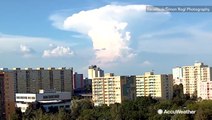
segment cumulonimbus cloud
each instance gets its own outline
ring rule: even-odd
[[[135,21],[139,21],[146,20],[150,14],[146,14],[146,5],[127,5],[123,6],[115,5],[107,5],[102,7],[95,9],[84,11],[79,12],[72,15],[63,20],[63,24],[59,23],[58,15],[53,15],[58,19],[54,19],[55,17],[50,17],[53,22],[54,20],[53,25],[58,27],[60,29],[77,32],[83,34],[88,35],[91,39],[93,44],[93,48],[95,52],[96,58],[96,60],[100,61],[102,63],[112,62],[119,59],[119,58],[123,58],[126,59],[135,55],[132,48],[129,47],[129,46],[131,39],[131,32],[128,28],[130,24],[131,24]],[[64,26],[59,26],[62,25]]]

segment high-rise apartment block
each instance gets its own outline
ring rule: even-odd
[[[92,79],[85,78],[83,79],[84,83],[84,86],[91,86],[92,84]]]
[[[183,84],[183,71],[181,67],[177,67],[172,69],[173,77],[173,84],[176,85],[174,84],[180,85],[178,84]]]
[[[211,80],[212,76],[211,72],[212,68],[207,65],[206,65],[203,63],[197,62],[192,66],[188,66],[178,67],[178,69],[182,71],[182,81],[184,94],[195,95],[197,95],[197,97],[201,97],[203,99],[212,99],[212,87]],[[173,76],[178,77],[179,77],[180,79],[181,75],[177,74],[174,72],[173,72]],[[176,68],[174,68],[173,71],[176,70]]]
[[[84,83],[83,74],[78,74],[76,71],[73,76],[73,89],[79,89],[84,87]]]
[[[90,67],[89,65],[88,72],[88,79],[92,79],[96,77],[103,77],[104,75],[104,71],[95,65],[91,65]]]
[[[49,69],[39,68],[35,69],[29,68],[23,69],[17,68],[12,69],[14,70],[7,70],[13,73],[14,77],[12,78],[15,84],[15,92],[18,93],[39,93],[40,88],[41,89],[46,90],[52,90],[59,91],[63,92],[63,91],[72,93],[72,89],[73,73],[73,68],[65,69],[67,68],[57,68],[59,69],[53,68],[47,68]]]
[[[15,111],[15,102],[14,85],[14,76],[12,72],[0,72],[0,120],[10,120],[11,118],[11,117]]]
[[[50,68],[46,69],[42,68],[35,69],[35,70],[30,68],[23,70],[17,69],[17,67],[14,71],[16,76],[15,75],[16,87],[16,93],[38,93],[40,89],[49,90],[61,91],[72,92],[72,86],[73,74],[73,70],[71,67],[70,69],[62,68],[54,69],[56,68]]]
[[[136,78],[136,95],[137,97],[142,96],[149,96],[149,95],[156,98],[171,99],[173,95],[173,82],[172,75],[170,74],[160,74],[156,75],[152,72],[147,72],[143,75],[137,75]]]
[[[212,81],[208,80],[206,81],[200,81],[198,86],[199,86],[197,89],[197,96],[198,98],[207,99],[212,99]]]
[[[103,77],[96,77],[92,79],[92,98],[95,106],[98,106],[104,104],[110,105],[111,104],[117,103],[121,103],[125,100],[134,99],[135,97],[135,76],[113,76],[113,74],[109,74]]]
[[[195,63],[194,66],[184,66],[182,67],[183,71],[183,84],[184,92],[185,94],[189,94],[191,95],[195,93],[195,91],[196,93],[199,87],[200,87],[198,83],[202,81],[207,81],[207,79],[210,79],[210,67],[207,66],[209,65],[205,65],[202,63]]]
[[[10,70],[6,68],[1,68],[0,71],[0,108],[0,120],[7,120],[11,119],[11,115],[14,113],[15,109],[15,93],[39,93],[39,89],[48,90],[46,91],[51,90],[63,92],[68,92],[72,97],[72,90],[73,72],[73,68],[68,69],[64,68],[57,68],[59,69],[51,68],[46,69],[42,68],[33,69],[31,68],[22,69],[18,68],[14,68],[13,70]]]

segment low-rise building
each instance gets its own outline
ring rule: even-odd
[[[22,112],[25,112],[30,103],[32,103],[39,102],[44,109],[48,112],[51,107],[55,107],[59,109],[60,108],[70,109],[71,96],[70,92],[63,92],[47,91],[41,90],[40,93],[36,94],[32,93],[16,93],[16,106],[20,108]]]

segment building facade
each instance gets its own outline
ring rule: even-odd
[[[90,67],[89,65],[88,72],[88,79],[92,79],[96,77],[103,77],[104,75],[104,71],[95,65],[91,65]]]
[[[0,72],[0,90],[1,88],[0,95],[0,120],[10,120],[12,115],[14,114],[15,110],[15,102],[14,85],[14,77],[12,72]]]
[[[45,68],[40,68],[34,69],[30,68],[22,69],[18,68],[14,68],[12,71],[14,72],[15,90],[16,93],[38,93],[40,89],[49,90],[64,91],[72,93],[72,89],[73,73],[73,69],[71,68],[68,69],[64,68],[59,68],[57,69],[53,68],[43,69]]]
[[[180,67],[176,67],[172,69],[173,77],[173,83],[174,85],[177,84],[175,85],[183,84],[183,69]]]
[[[111,104],[117,103],[121,103],[125,100],[134,99],[135,97],[135,76],[116,76],[110,75],[108,76],[92,78],[92,99],[94,103],[95,106],[98,106],[104,104],[110,105]]]
[[[192,94],[197,94],[198,97],[201,97],[201,90],[203,86],[204,83],[211,81],[211,68],[207,65],[202,64],[204,63],[195,63],[194,66],[184,66],[183,69],[183,81],[184,79],[183,85],[184,93],[187,94],[194,95]]]
[[[160,74],[156,75],[152,72],[147,72],[143,75],[137,75],[136,78],[136,95],[137,97],[144,96],[149,96],[149,95],[155,98],[171,99],[173,95],[173,82],[172,75],[170,74]]]
[[[92,79],[85,78],[83,79],[84,83],[84,86],[91,86],[92,84]]]
[[[193,96],[201,97],[203,99],[211,99],[212,86],[211,83],[212,79],[211,81],[212,76],[211,72],[212,68],[205,64],[200,62],[196,62],[193,66],[187,66],[179,67],[179,70],[181,67],[182,73],[182,81],[184,94],[189,94],[191,96],[195,95]],[[175,73],[173,71],[173,76],[180,77]]]
[[[22,112],[25,112],[30,103],[32,103],[39,102],[47,112],[53,107],[59,109],[59,108],[70,109],[71,97],[70,93],[68,92],[61,92],[51,91],[45,92],[47,91],[40,90],[40,93],[35,94],[31,93],[16,93],[16,106],[21,109]]]
[[[199,84],[199,89],[197,91],[197,97],[203,99],[212,99],[212,81],[200,81]]]
[[[78,74],[76,71],[73,76],[73,89],[79,89],[84,87],[84,83],[83,74]]]

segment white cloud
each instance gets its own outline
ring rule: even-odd
[[[143,66],[152,66],[152,63],[150,61],[146,60],[147,61],[142,61],[144,62],[140,65]]]
[[[62,21],[66,18],[61,17],[63,16],[57,15],[56,14],[51,16],[50,17],[49,19],[53,21],[54,21],[52,25],[55,27],[60,28],[58,29],[63,29],[62,25],[63,27],[63,25]]]
[[[18,35],[9,35],[0,33],[0,43],[1,41],[0,48],[0,54],[8,54],[14,53],[16,54],[17,52],[21,53],[26,57],[33,55],[31,54],[35,55],[42,56],[43,51],[50,47],[50,48],[54,48],[58,46],[73,46],[70,42],[60,41],[47,38],[37,37],[22,36]]]
[[[70,56],[74,54],[74,52],[70,50],[72,49],[68,48],[70,47],[58,46],[54,48],[49,50],[44,50],[43,55],[43,57],[66,57]]]
[[[20,44],[22,45],[20,45],[20,49],[21,53],[25,56],[23,57],[28,57],[32,55],[35,51],[31,48],[25,45]]]
[[[49,18],[53,21],[53,25],[60,29],[77,32],[87,35],[90,37],[93,43],[93,47],[96,56],[96,60],[102,63],[106,63],[111,62],[122,59],[126,59],[130,58],[134,55],[133,50],[129,46],[131,39],[131,31],[127,28],[132,24],[140,23],[141,22],[154,20],[156,22],[161,20],[150,19],[155,18],[160,15],[161,19],[163,19],[163,16],[167,16],[167,14],[161,13],[146,13],[146,5],[128,5],[124,6],[114,5],[108,5],[100,8],[95,9],[91,10],[83,11],[74,14],[65,19],[63,23],[60,23],[62,17],[59,17],[59,15],[54,15]],[[63,26],[60,25],[63,24]]]

